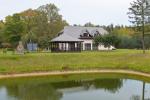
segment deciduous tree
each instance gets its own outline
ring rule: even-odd
[[[4,34],[7,41],[11,43],[13,47],[15,47],[21,39],[22,34],[24,33],[25,25],[25,24],[21,19],[19,14],[15,14],[12,16],[7,16],[5,21],[7,21],[5,23]]]

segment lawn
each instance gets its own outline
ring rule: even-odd
[[[62,70],[73,70],[92,69],[125,69],[139,71],[143,72],[150,73],[150,51],[147,51],[146,54],[142,54],[142,51],[140,50],[116,50],[114,51],[93,51],[89,52],[73,53],[28,53],[24,55],[15,55],[10,53],[6,54],[2,54],[4,53],[0,52],[0,74],[18,73],[33,72],[49,71]]]

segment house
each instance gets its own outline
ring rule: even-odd
[[[71,51],[69,52],[75,51],[79,52],[83,50],[83,51],[90,50],[108,50],[108,48],[106,48],[102,45],[101,45],[98,46],[94,45],[94,41],[93,40],[95,36],[99,36],[101,35],[108,34],[108,32],[102,28],[98,27],[88,27],[72,26],[67,26],[59,33],[58,33],[57,37],[51,40],[51,51],[54,52],[64,52]],[[113,47],[109,48],[112,49],[112,48]]]

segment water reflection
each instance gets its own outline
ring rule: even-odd
[[[133,95],[130,100],[141,100],[140,96],[138,95]]]
[[[15,86],[13,85],[9,86],[5,86],[5,87],[7,91],[8,96],[16,98],[16,100],[60,100],[61,96],[62,98],[62,93],[61,93],[55,90],[57,89],[53,88],[51,84],[37,84],[33,83],[35,84],[27,84]]]
[[[97,80],[94,82],[94,86],[97,88],[104,89],[110,92],[114,93],[118,91],[119,91],[119,90],[123,85],[123,80],[119,79],[100,79],[102,80]]]
[[[5,84],[0,84],[0,100],[69,100],[69,97],[71,97],[71,100],[90,100],[92,99],[84,99],[79,97],[82,95],[80,94],[88,92],[90,93],[94,91],[98,92],[100,94],[110,95],[110,97],[108,98],[114,97],[116,98],[114,99],[112,98],[111,100],[120,100],[115,97],[123,98],[124,97],[121,97],[122,92],[131,92],[127,89],[129,88],[127,84],[126,86],[126,81],[130,82],[130,80],[118,79],[111,78],[108,78],[104,79],[96,79],[90,80],[92,79],[86,80],[75,80],[56,82],[47,81],[45,82],[38,82],[30,80],[31,81],[15,84],[17,83]],[[149,100],[150,95],[147,95],[148,99],[144,99],[145,93],[145,82],[143,82],[143,89],[140,90],[142,91],[135,91],[138,93],[140,92],[141,94],[135,94],[131,93],[131,96],[129,95],[126,96],[130,98],[125,100],[141,100],[141,98],[143,98],[142,100]],[[105,97],[97,95],[97,97],[93,98],[92,100],[98,100],[103,97],[104,99]],[[4,92],[4,87],[5,89],[6,95],[1,95],[2,91]],[[78,97],[78,99],[77,98],[73,98],[76,94]],[[87,97],[92,95],[86,95]],[[47,80],[52,80],[48,78]],[[135,84],[137,84],[136,81]]]
[[[144,81],[143,83],[142,92],[142,96],[140,98],[140,95],[133,95],[131,98],[131,100],[150,100],[150,98],[145,98],[145,91],[146,93],[145,87],[146,83]],[[149,93],[149,95],[150,95],[150,94]]]

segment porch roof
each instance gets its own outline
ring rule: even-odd
[[[66,34],[61,34],[61,35],[51,40],[51,42],[84,42],[82,40],[72,37]]]

